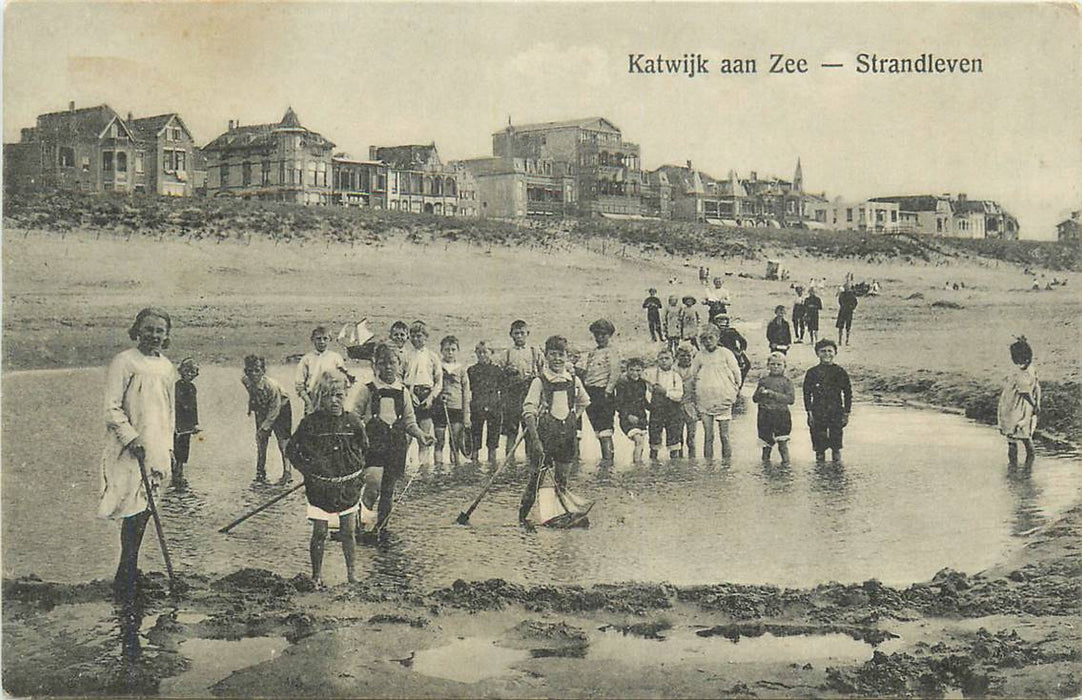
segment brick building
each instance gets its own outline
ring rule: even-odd
[[[191,196],[195,193],[197,164],[195,155],[196,149],[192,135],[179,115],[174,112],[150,117],[129,120],[129,124],[144,149],[144,166],[146,174],[146,191],[160,195],[177,196]]]
[[[577,205],[576,194],[576,184],[568,163],[515,157],[492,157],[458,161],[462,168],[469,172],[475,182],[477,207],[479,216],[505,218],[532,216],[563,216],[574,211]]]
[[[385,164],[388,168],[387,209],[451,216],[459,215],[458,179],[460,175],[453,168],[444,166],[435,144],[422,145],[376,146],[370,147],[369,160]]]
[[[228,130],[202,148],[206,161],[207,179],[206,188],[209,196],[238,196],[244,198],[314,204],[329,204],[332,196],[332,155],[334,144],[322,135],[303,126],[290,106],[279,122],[242,126],[230,120]]]

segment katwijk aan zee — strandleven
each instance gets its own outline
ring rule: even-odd
[[[857,53],[852,61],[830,62],[814,61],[806,57],[779,53],[770,53],[767,58],[745,57],[714,58],[695,51],[678,55],[627,53],[627,73],[634,75],[658,75],[696,77],[711,74],[736,75],[764,74],[783,75],[805,74],[818,70],[851,71],[859,74],[880,75],[903,74],[929,75],[944,74],[983,74],[983,59],[979,57],[952,57],[923,52],[913,56],[896,57],[864,52]]]

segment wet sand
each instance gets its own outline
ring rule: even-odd
[[[1082,510],[1077,504],[1060,520],[1028,535],[1026,545],[1003,563],[974,576],[944,570],[927,582],[896,589],[875,582],[792,589],[710,582],[684,588],[652,583],[525,587],[493,579],[416,592],[363,583],[316,593],[305,579],[245,568],[219,577],[185,575],[179,599],[169,600],[161,573],[149,572],[140,606],[114,608],[105,582],[64,585],[25,579],[4,580],[4,690],[15,695],[52,695],[181,694],[243,696],[579,697],[939,695],[1069,697],[1082,692],[1082,558],[1078,555]],[[369,249],[314,245],[284,250],[267,245],[95,240],[70,234],[65,238],[4,236],[4,369],[99,365],[127,343],[123,333],[136,306],[163,302],[175,313],[174,355],[236,365],[247,352],[284,356],[302,351],[312,322],[368,316],[374,328],[419,315],[431,321],[434,337],[454,331],[467,347],[480,338],[504,339],[508,321],[529,309],[535,342],[556,331],[587,347],[589,321],[604,314],[614,319],[626,354],[648,351],[640,305],[646,289],[679,275],[679,290],[694,289],[694,271],[669,258],[627,259],[591,253],[398,245]],[[885,294],[858,307],[853,342],[839,357],[865,392],[944,405],[985,420],[1007,363],[1006,345],[1020,332],[1032,341],[1050,402],[1043,421],[1056,433],[1078,441],[1078,275],[1057,292],[1030,292],[1019,268],[968,259],[918,266],[782,257],[796,277],[877,278]],[[765,353],[759,331],[775,303],[792,303],[787,284],[737,276],[761,276],[762,260],[711,262],[730,271],[738,328],[744,327],[757,368]],[[838,655],[803,659],[796,645],[782,662],[769,650],[816,635]],[[758,662],[733,661],[712,644],[736,644],[765,641]],[[200,641],[256,639],[272,640],[263,647],[199,648]],[[205,658],[227,657],[244,666],[207,671]],[[432,676],[433,668],[471,668],[465,679]],[[824,328],[832,332],[833,299],[825,296]],[[965,280],[964,292],[943,289],[948,280]],[[931,307],[943,299],[963,308]]]

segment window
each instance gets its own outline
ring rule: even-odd
[[[285,161],[279,161],[279,174],[278,178],[279,184],[284,184],[286,180],[285,169],[286,171],[285,165]]]
[[[82,168],[83,172],[90,173],[90,160],[89,156],[82,156]]]
[[[943,229],[943,220],[938,218],[937,219],[937,233],[942,233]]]
[[[127,153],[122,151],[116,153],[116,169],[118,173],[127,173]]]
[[[846,221],[850,223],[853,221],[853,209],[851,208],[847,208],[846,211]]]
[[[891,221],[893,222],[897,222],[898,218],[898,214],[897,210],[891,210]]]
[[[102,151],[102,171],[113,171],[113,151]]]
[[[242,165],[242,186],[249,186],[251,183],[251,178],[252,172],[251,163],[246,161]]]
[[[227,163],[223,163],[220,167],[220,187],[225,188],[229,186],[229,166]]]
[[[175,167],[177,171],[186,171],[186,151],[180,150],[174,152],[174,161]]]
[[[318,185],[318,174],[317,167],[316,163],[312,162],[308,164],[309,177],[308,180],[310,185],[314,186]]]
[[[60,167],[75,167],[75,153],[73,148],[61,146],[59,150],[58,158]]]
[[[139,174],[144,173],[144,153],[140,151],[135,154],[135,172]]]
[[[266,185],[270,184],[271,176],[271,164],[269,160],[262,161],[261,174],[261,184]]]

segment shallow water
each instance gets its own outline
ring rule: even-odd
[[[211,687],[236,671],[276,658],[290,645],[284,637],[255,637],[236,640],[218,640],[191,638],[181,642],[178,648],[179,653],[190,660],[190,668],[179,675],[163,679],[158,694],[163,697],[209,697]]]
[[[837,633],[777,636],[767,632],[757,637],[743,637],[736,641],[719,636],[705,638],[697,635],[691,630],[666,630],[664,640],[654,640],[611,632],[591,636],[587,657],[625,664],[654,664],[675,665],[708,662],[712,664],[723,663],[751,663],[831,661],[859,662],[872,658],[874,646]]]
[[[618,438],[615,469],[598,470],[596,440],[584,437],[582,466],[572,479],[572,490],[596,501],[589,530],[523,532],[514,524],[525,468],[507,470],[464,528],[453,523],[483,485],[488,473],[475,466],[418,474],[392,521],[392,544],[386,549],[360,548],[357,573],[402,586],[430,588],[465,579],[501,578],[527,584],[664,581],[680,584],[727,582],[804,586],[831,580],[847,582],[875,578],[896,586],[927,579],[944,566],[972,573],[996,563],[1029,532],[1059,515],[1077,498],[1082,484],[1078,454],[1041,452],[1030,473],[1007,471],[1004,443],[995,430],[954,415],[858,403],[847,431],[843,465],[814,465],[802,411],[794,409],[793,465],[761,464],[755,435],[754,408],[733,418],[734,458],[729,465],[692,460],[632,466],[630,442]],[[116,524],[94,518],[99,486],[98,464],[104,429],[100,409],[104,369],[5,373],[2,436],[3,573],[8,577],[34,573],[47,580],[78,581],[112,576],[118,552]],[[265,568],[285,576],[308,571],[308,535],[303,492],[296,493],[223,536],[215,530],[282,491],[276,486],[253,487],[255,445],[239,368],[204,367],[198,380],[202,434],[193,443],[188,492],[165,491],[160,506],[175,569],[213,574],[246,566]],[[329,546],[324,573],[331,584],[345,580],[340,549]],[[143,569],[163,569],[152,527],[143,546]],[[290,387],[292,367],[273,367],[270,374]],[[267,467],[272,480],[280,471],[274,448]]]

